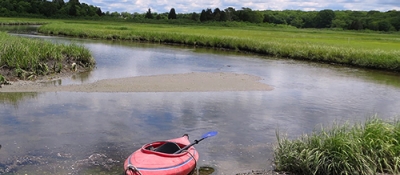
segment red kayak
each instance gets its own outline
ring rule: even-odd
[[[125,174],[128,175],[186,175],[191,174],[195,171],[196,164],[199,158],[199,154],[190,142],[187,133],[181,137],[169,140],[163,141],[158,141],[146,144],[140,149],[131,154],[126,160],[124,164]]]

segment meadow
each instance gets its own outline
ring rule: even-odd
[[[391,34],[367,32],[343,31],[308,29],[298,29],[290,27],[286,27],[269,25],[255,25],[232,22],[226,22],[219,25],[182,25],[160,24],[152,24],[121,22],[91,21],[71,21],[54,22],[44,25],[39,28],[39,32],[48,35],[61,35],[75,37],[114,40],[119,40],[142,41],[160,43],[173,43],[205,47],[221,48],[254,53],[284,58],[296,59],[339,64],[361,67],[396,71],[400,70],[400,34]]]

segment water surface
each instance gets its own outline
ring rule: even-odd
[[[103,79],[150,75],[202,72],[228,72],[249,74],[261,77],[263,82],[274,87],[274,91],[252,92],[160,92],[136,93],[91,93],[69,92],[34,93],[0,93],[0,143],[2,147],[0,151],[0,171],[12,168],[17,159],[22,160],[23,166],[16,166],[12,171],[21,174],[42,174],[46,172],[50,174],[82,174],[92,172],[107,174],[116,174],[122,172],[123,162],[129,154],[148,142],[173,138],[188,133],[192,142],[208,131],[217,130],[219,134],[203,141],[196,147],[200,153],[200,160],[197,166],[209,166],[215,169],[214,174],[232,174],[257,169],[271,169],[272,145],[276,143],[275,135],[277,130],[291,138],[296,138],[304,133],[309,133],[323,125],[328,126],[335,122],[361,122],[376,114],[382,118],[389,119],[396,118],[400,112],[400,75],[393,73],[274,58],[247,54],[190,47],[176,47],[154,44],[88,40],[41,36],[29,36],[61,43],[75,43],[82,44],[91,50],[97,62],[97,68],[89,73],[55,81],[56,85],[88,83]],[[92,159],[95,155],[106,156],[108,159],[99,159],[100,164],[96,165]]]

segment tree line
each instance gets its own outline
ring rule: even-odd
[[[333,10],[327,9],[319,11],[283,10],[284,11],[264,10],[254,10],[247,8],[235,9],[231,7],[222,10],[218,8],[212,9],[210,8],[204,9],[199,13],[179,13],[178,15],[173,7],[169,12],[161,13],[157,13],[151,12],[151,9],[143,13],[133,12],[135,13],[123,12],[103,12],[99,7],[79,2],[79,0],[70,0],[66,3],[62,0],[54,0],[50,1],[44,0],[1,0],[0,5],[0,16],[28,16],[61,18],[80,17],[94,17],[102,19],[113,18],[118,18],[126,20],[145,22],[154,22],[154,20],[166,21],[171,20],[179,20],[183,23],[192,22],[221,22],[232,21],[254,23],[258,24],[263,23],[267,23],[279,25],[288,25],[300,28],[333,28],[347,30],[363,30],[386,31],[400,31],[400,11],[392,10],[386,12],[376,11],[367,11]]]
[[[66,3],[62,0],[54,0],[50,1],[44,0],[1,0],[0,5],[0,16],[11,17],[15,16],[32,17],[51,17],[60,18],[75,17],[100,16],[104,15],[100,8],[95,6],[84,3],[80,3],[79,0],[70,0]]]
[[[400,11],[392,10],[386,12],[374,11],[362,11],[340,10],[335,11],[328,9],[317,11],[286,10],[280,11],[267,10],[263,11],[254,11],[249,8],[243,8],[239,10],[230,7],[221,11],[219,8],[212,10],[210,9],[202,10],[199,20],[202,22],[211,21],[240,21],[254,23],[266,23],[288,25],[300,28],[334,28],[346,30],[363,30],[386,31],[400,31]]]

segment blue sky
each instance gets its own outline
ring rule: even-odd
[[[240,9],[243,7],[247,7],[256,10],[283,10],[287,9],[294,10],[302,10],[307,11],[328,9],[337,10],[360,10],[364,11],[375,10],[381,11],[396,10],[400,10],[400,0],[174,0],[176,1],[170,0],[80,0],[81,3],[85,3],[99,7],[105,12],[107,11],[114,12],[127,12],[132,13],[136,12],[141,13],[145,13],[149,7],[152,12],[162,13],[169,12],[171,8],[175,8],[177,13],[190,13],[195,12],[200,13],[202,9],[210,8],[214,9],[218,7],[222,10],[228,7],[233,7],[236,9]]]

